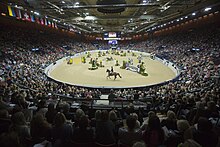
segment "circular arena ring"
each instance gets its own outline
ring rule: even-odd
[[[163,84],[175,79],[179,76],[180,72],[179,68],[174,64],[164,59],[164,60],[157,57],[152,56],[151,54],[137,51],[129,50],[118,50],[114,51],[110,50],[93,50],[95,51],[84,52],[73,55],[75,56],[67,57],[63,58],[50,65],[45,69],[45,73],[47,76],[55,81],[77,86],[91,88],[141,88],[154,85]],[[111,76],[111,78],[107,78],[108,73],[106,71],[108,68],[110,71],[113,66],[114,71],[120,74],[122,78],[118,77],[114,80],[114,76]],[[92,67],[92,64],[98,63],[100,66],[100,62],[105,67]],[[144,74],[140,74],[140,65],[143,64],[142,67],[145,68]],[[117,62],[119,65],[115,66]],[[87,63],[82,63],[85,61]],[[124,69],[122,68],[124,64]]]

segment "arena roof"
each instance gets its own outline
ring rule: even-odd
[[[58,21],[58,22],[66,25],[67,24],[72,27],[84,32],[91,32],[100,33],[108,31],[120,31],[123,33],[129,33],[145,31],[149,28],[166,22],[192,12],[199,9],[215,4],[218,1],[214,0],[10,0],[11,5],[19,5],[31,11],[35,11],[40,13],[40,15],[44,15],[51,19]]]

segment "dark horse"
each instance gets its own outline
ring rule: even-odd
[[[116,72],[111,72],[108,68],[106,71],[108,74],[106,78],[108,78],[112,79],[109,77],[114,76],[114,81],[117,77],[118,75],[121,79],[122,78],[120,74]]]

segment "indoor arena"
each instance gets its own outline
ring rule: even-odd
[[[0,0],[0,147],[7,147],[220,147],[220,11],[220,2],[216,0],[9,0]]]

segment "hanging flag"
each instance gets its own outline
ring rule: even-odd
[[[12,11],[10,6],[8,6],[8,10],[9,16],[13,16]]]
[[[34,22],[35,22],[35,16],[33,15],[31,15],[31,21]]]
[[[13,17],[17,17],[16,16],[14,8],[11,8],[13,16]]]
[[[54,22],[52,22],[51,25],[51,27],[55,28],[54,27]]]
[[[41,24],[44,25],[44,20],[45,19],[41,18]]]
[[[57,28],[57,24],[55,22],[55,28]]]
[[[48,19],[48,26],[51,27],[51,23]]]
[[[14,9],[10,6],[8,6],[9,17],[10,16],[16,17],[16,15]]]
[[[48,25],[47,20],[45,17],[45,25]]]
[[[26,12],[25,11],[23,15],[24,17],[23,16],[24,20],[32,21],[31,20],[30,15]]]
[[[19,9],[15,9],[16,17],[17,19],[21,19],[22,17],[21,10]]]
[[[40,19],[39,17],[35,17],[37,23],[40,24],[41,24]]]

